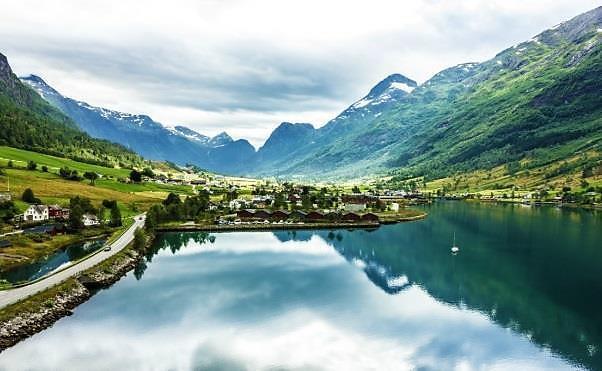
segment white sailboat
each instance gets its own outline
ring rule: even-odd
[[[459,248],[456,244],[455,231],[454,233],[453,244],[451,248],[451,252],[455,254],[456,253],[458,253],[460,249]]]

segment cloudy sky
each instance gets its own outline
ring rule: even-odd
[[[391,73],[401,73],[421,83],[445,67],[465,62],[486,60],[508,46],[530,38],[543,30],[599,5],[599,0],[557,0],[549,1],[495,0],[349,1],[320,0],[286,1],[279,0],[131,1],[40,1],[20,0],[3,3],[0,18],[0,52],[6,54],[17,75],[38,74],[63,94],[95,105],[131,113],[145,113],[166,125],[183,124],[210,136],[225,130],[236,138],[247,138],[255,145],[261,144],[281,121],[308,122],[320,127],[364,94],[376,83]]]

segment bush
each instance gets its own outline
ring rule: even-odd
[[[33,161],[30,160],[27,165],[27,169],[30,170],[36,170],[37,166],[37,164]]]
[[[81,180],[81,177],[79,177],[77,170],[72,170],[67,167],[64,167],[59,170],[59,175],[64,178],[68,180],[72,180],[77,181]]]
[[[42,169],[43,172],[48,172],[48,167],[45,165],[43,165],[41,169]]]
[[[29,188],[28,188],[24,190],[24,191],[21,198],[24,202],[31,204],[41,204],[41,200],[40,199],[35,197],[34,192]]]
[[[139,228],[134,232],[134,236],[133,247],[136,251],[140,251],[144,250],[146,243],[146,235],[143,229]]]

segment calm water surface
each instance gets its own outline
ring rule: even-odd
[[[23,265],[7,271],[0,271],[0,278],[11,283],[20,283],[34,280],[44,276],[56,270],[64,267],[74,261],[80,259],[104,246],[106,238],[89,240],[72,244],[57,252],[43,259],[38,260],[30,264]]]
[[[76,309],[74,316],[62,319],[51,328],[0,354],[0,369],[7,370],[365,370],[527,370],[602,369],[602,215],[582,211],[445,202],[428,208],[429,217],[423,221],[385,226],[377,230],[226,233],[208,235],[203,233],[167,234],[155,242],[156,252],[125,278]],[[454,257],[449,252],[454,231],[462,252]]]

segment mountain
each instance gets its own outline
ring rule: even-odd
[[[270,165],[280,160],[284,153],[291,153],[297,148],[301,147],[308,142],[311,142],[317,130],[310,123],[295,123],[283,122],[273,131],[263,146],[259,148],[256,160],[256,167],[262,165]]]
[[[31,75],[20,79],[37,92],[42,98],[73,120],[79,128],[94,137],[106,139],[123,145],[149,159],[166,160],[181,164],[190,163],[214,171],[225,173],[237,173],[244,170],[244,158],[255,156],[255,149],[245,140],[234,141],[228,134],[222,133],[212,138],[206,136],[180,125],[173,128],[168,128],[153,120],[148,116],[125,113],[94,106],[62,95],[38,76]],[[240,161],[232,162],[240,157]]]
[[[13,72],[5,56],[0,53],[0,129],[0,145],[6,145],[75,159],[81,161],[100,164],[108,166],[120,165],[137,166],[143,161],[139,156],[121,146],[102,140],[93,139],[88,135],[80,131],[72,120],[43,100],[37,93],[21,82]]]
[[[295,140],[296,147],[281,145],[280,153],[272,150],[265,163],[256,166],[256,174],[314,178],[350,178],[372,174],[391,175],[401,178],[423,175],[432,178],[479,169],[489,169],[498,165],[520,160],[531,167],[566,160],[580,153],[590,161],[600,161],[602,130],[602,6],[543,32],[529,40],[504,50],[491,59],[481,63],[465,63],[445,69],[420,85],[401,75],[392,75],[378,84],[366,95],[320,129],[304,132],[303,140]]]
[[[354,103],[321,128],[316,129],[310,124],[293,124],[285,122],[275,129],[266,142],[258,151],[253,173],[259,175],[281,175],[289,177],[313,177],[318,178],[330,175],[320,172],[325,169],[332,169],[346,166],[348,162],[361,161],[366,154],[362,151],[357,152],[348,158],[323,156],[329,149],[340,147],[339,142],[361,129],[371,127],[372,122],[393,106],[406,99],[417,86],[416,82],[400,74],[393,74],[384,79],[371,89],[367,95]]]
[[[204,145],[207,145],[211,138],[205,135],[199,133],[195,131],[184,126],[178,125],[173,128],[173,131],[177,134],[181,136],[185,137],[191,140],[196,141]]]

